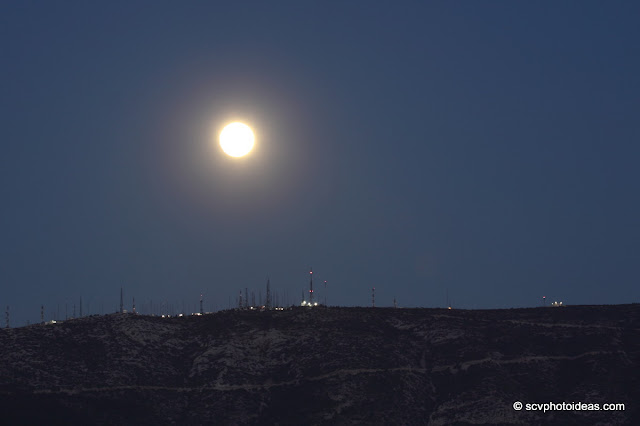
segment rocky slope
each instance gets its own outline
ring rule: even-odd
[[[282,311],[228,311],[202,316],[163,318],[128,314],[89,317],[50,325],[37,325],[0,331],[0,413],[11,424],[347,424],[640,424],[640,304],[628,305],[470,311],[462,310],[366,308],[298,308]],[[624,411],[515,411],[513,402],[531,403],[625,403]]]

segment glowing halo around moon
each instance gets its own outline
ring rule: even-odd
[[[221,133],[219,138],[221,147],[224,152],[230,156],[235,157],[241,157],[249,153],[253,148],[255,139],[254,135],[250,127],[245,124],[239,122],[235,122],[225,126]]]

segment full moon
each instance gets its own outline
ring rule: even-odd
[[[233,122],[235,123],[228,124],[222,131],[220,135],[220,145],[225,153],[233,157],[241,157],[249,153],[252,149],[254,145],[254,135],[250,127],[240,122]]]

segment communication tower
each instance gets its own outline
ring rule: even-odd
[[[123,297],[123,289],[121,286],[120,299],[120,313],[122,313],[124,312]]]
[[[309,271],[310,277],[310,286],[309,295],[310,295],[309,299],[309,303],[312,307],[313,305],[313,274],[311,266],[310,269],[310,273]]]
[[[272,305],[271,299],[270,280],[271,279],[267,278],[266,291],[266,301],[265,305],[266,309],[271,309],[271,303]]]
[[[327,282],[328,281],[324,280],[324,305],[327,306]]]
[[[372,290],[372,307],[375,307],[375,287],[373,287]]]

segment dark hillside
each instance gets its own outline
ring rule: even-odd
[[[228,311],[202,316],[165,318],[125,314],[89,317],[50,325],[40,325],[0,330],[0,406],[3,418],[15,424],[409,424],[640,424],[640,305],[630,305],[469,311],[465,310],[362,308],[298,308],[282,311]],[[514,403],[600,403],[601,411],[515,411]],[[625,403],[625,410],[603,411],[604,403]]]

